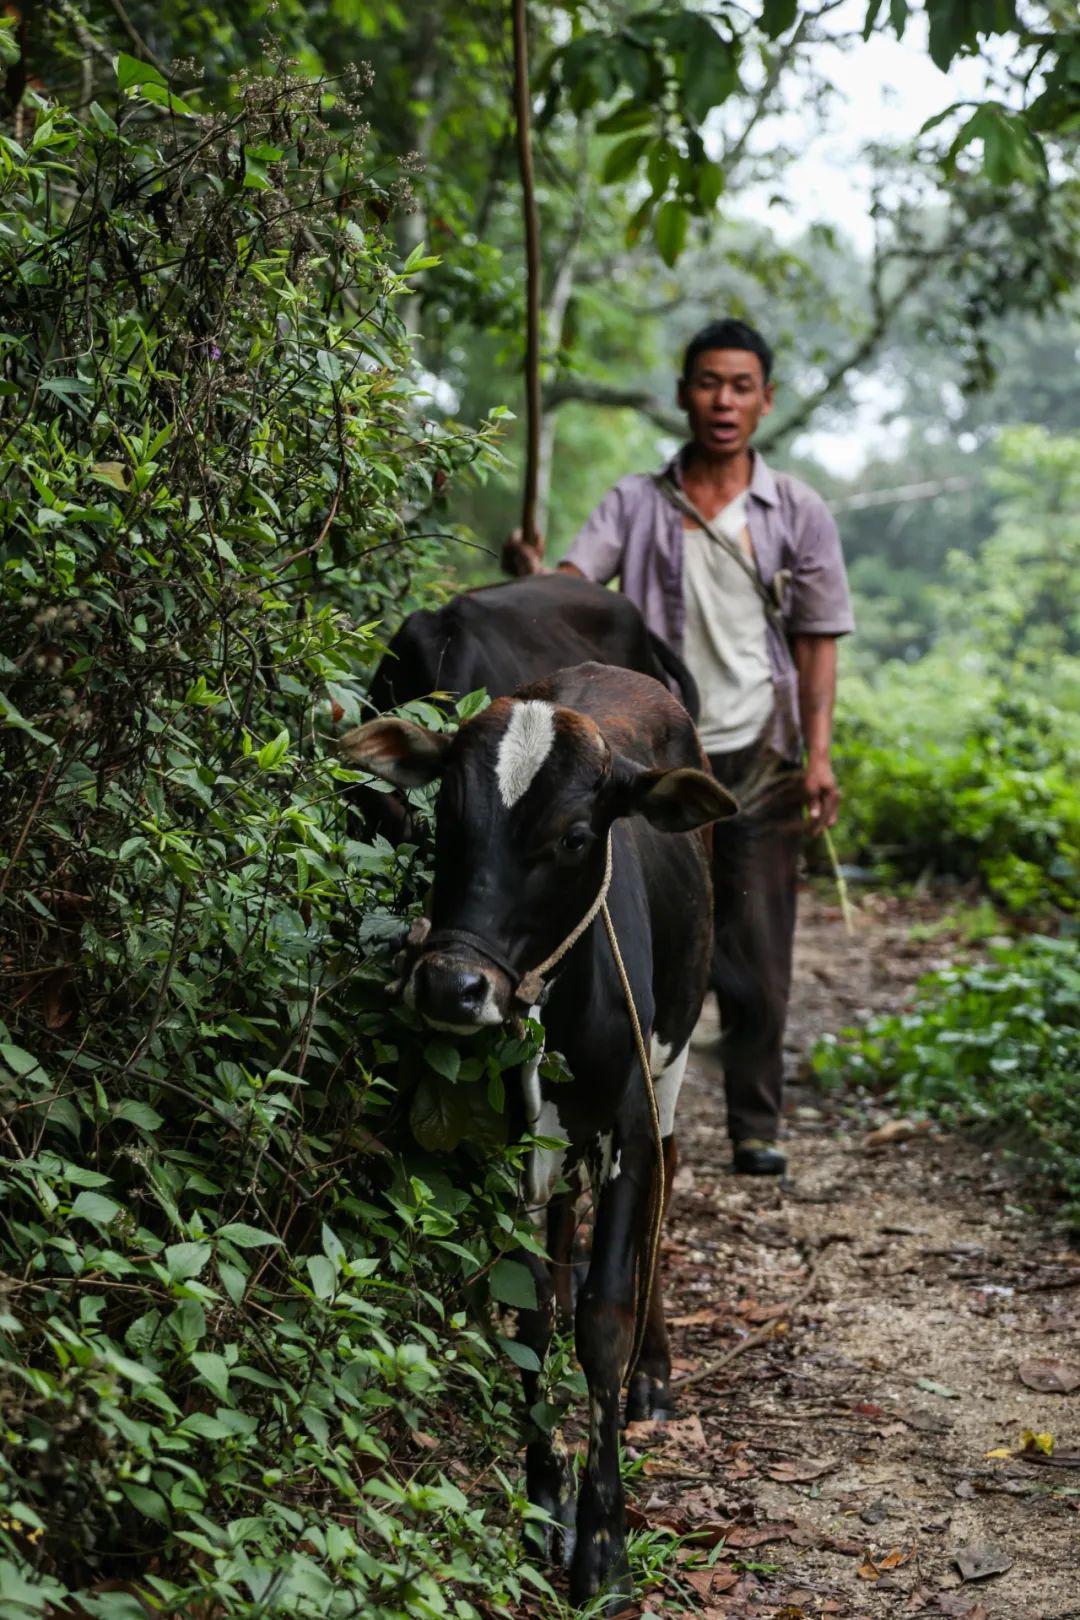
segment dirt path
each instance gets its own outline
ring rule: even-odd
[[[952,1137],[928,1133],[869,1149],[866,1138],[888,1115],[871,1101],[827,1100],[796,1080],[813,1037],[904,998],[915,978],[950,946],[910,942],[918,908],[882,901],[863,904],[856,940],[846,942],[834,912],[810,899],[801,926],[791,1030],[787,1141],[792,1171],[786,1187],[730,1177],[719,1072],[710,1046],[698,1048],[680,1108],[682,1155],[664,1261],[678,1373],[692,1374],[757,1332],[762,1340],[681,1395],[680,1419],[665,1429],[635,1425],[627,1441],[651,1457],[635,1487],[634,1523],[700,1531],[699,1546],[718,1549],[711,1571],[684,1562],[679,1577],[649,1599],[644,1612],[669,1616],[681,1603],[712,1616],[799,1617],[969,1616],[969,1620],[1060,1620],[1080,1616],[1080,1468],[1064,1465],[1063,1452],[1080,1465],[1080,1394],[1039,1393],[1021,1381],[1017,1367],[1032,1357],[1064,1357],[1080,1365],[1080,1259],[1063,1228],[1019,1208],[1021,1195],[998,1159]],[[1024,1430],[1054,1435],[1056,1459],[986,1456],[992,1450],[1021,1447]],[[988,1562],[1003,1572],[962,1581],[957,1556]]]

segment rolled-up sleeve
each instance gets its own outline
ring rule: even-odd
[[[627,534],[627,514],[625,508],[625,492],[621,483],[610,490],[585,522],[561,561],[573,565],[588,579],[600,584],[606,584],[621,573]]]
[[[848,582],[836,523],[823,501],[816,497],[804,507],[797,541],[787,628],[793,634],[845,635],[855,629]]]

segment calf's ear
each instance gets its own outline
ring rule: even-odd
[[[409,721],[393,718],[379,718],[346,732],[339,745],[342,757],[351,766],[371,773],[401,788],[423,787],[441,775],[452,740],[450,735],[432,732]]]
[[[667,770],[646,770],[633,777],[626,790],[622,814],[642,816],[661,832],[687,832],[718,820],[730,818],[738,813],[738,803],[726,788],[705,772],[690,767]]]

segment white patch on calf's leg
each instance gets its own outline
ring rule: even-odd
[[[542,1097],[538,1070],[544,1054],[542,1050],[523,1071],[521,1082],[527,1128],[534,1135],[544,1137],[565,1137],[557,1105]],[[530,1150],[524,1172],[524,1190],[526,1202],[530,1208],[539,1209],[545,1207],[561,1174],[565,1160],[565,1150],[534,1147]],[[539,1009],[535,1006],[529,1009],[529,1019],[538,1019]]]
[[[689,1050],[688,1044],[672,1059],[670,1044],[659,1042],[654,1035],[651,1044],[651,1063],[653,1074],[655,1099],[660,1120],[661,1136],[665,1138],[671,1135],[674,1128],[677,1101],[685,1073]]]
[[[499,745],[496,761],[496,773],[500,796],[505,807],[510,808],[522,797],[538,773],[551,750],[555,734],[555,710],[550,703],[536,700],[514,702],[508,724]]]

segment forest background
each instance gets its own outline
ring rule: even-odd
[[[503,1075],[531,1051],[537,1032],[458,1046],[429,1036],[385,997],[394,945],[426,884],[423,853],[365,843],[349,818],[334,731],[363,714],[366,678],[403,613],[495,573],[497,548],[519,512],[522,274],[507,15],[492,4],[207,6],[59,2],[13,9],[0,23],[4,120],[0,135],[0,666],[4,791],[0,1368],[0,1613],[470,1616],[559,1601],[522,1547],[515,1345],[501,1313],[531,1303],[531,1281],[513,1251],[537,1244],[515,1191],[523,1145],[505,1140]],[[971,927],[1000,940],[996,967],[926,987],[925,1011],[821,1051],[823,1077],[901,1087],[908,1104],[1006,1124],[1074,1202],[1080,1195],[1076,1066],[1080,479],[1078,343],[1080,36],[1070,3],[1014,7],[1010,0],[629,7],[598,2],[530,8],[545,307],[541,509],[553,557],[615,477],[654,463],[679,440],[672,381],[685,337],[717,312],[744,314],[776,342],[780,391],[761,446],[832,500],[851,567],[861,631],[845,651],[837,744],[846,804],[837,842],[854,880],[956,884]],[[904,138],[848,128],[838,63],[896,36],[940,71],[938,117]],[[841,213],[813,192],[814,152],[840,130],[852,180]],[[564,1350],[529,1421],[557,1424],[580,1383]],[[643,1532],[638,1569],[663,1550]]]

